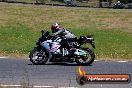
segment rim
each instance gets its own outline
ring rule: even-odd
[[[88,54],[86,56],[78,59],[79,62],[82,63],[88,63],[90,61],[92,57],[89,52],[85,50],[85,52]]]
[[[41,63],[42,61],[45,57],[46,56],[44,52],[40,52],[36,51],[37,52],[34,52],[32,59],[35,63]]]

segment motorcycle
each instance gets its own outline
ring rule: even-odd
[[[42,32],[41,30],[42,34],[42,35],[39,39],[36,44],[37,46],[32,50],[31,51],[29,55],[30,60],[32,63],[37,65],[44,64],[48,61],[53,63],[60,62],[68,62],[72,63],[75,62],[79,65],[89,65],[93,63],[95,58],[95,54],[92,49],[88,48],[81,47],[81,45],[88,43],[90,43],[91,44],[93,48],[95,48],[94,41],[94,37],[93,39],[92,35],[86,36],[79,36],[81,37],[77,39],[75,43],[75,41],[69,45],[71,47],[69,48],[63,48],[60,42],[62,41],[62,37],[60,36],[51,36],[49,32],[48,31],[44,33],[43,29]]]

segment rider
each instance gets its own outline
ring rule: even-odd
[[[119,1],[117,1],[117,4],[120,5],[122,3]]]
[[[76,37],[73,33],[66,29],[62,27],[57,23],[54,23],[53,25],[52,23],[51,30],[54,36],[61,35],[63,35],[61,43],[62,48],[68,48],[69,46],[70,41],[71,42],[75,42],[76,41]]]

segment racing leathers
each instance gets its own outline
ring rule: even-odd
[[[76,44],[76,37],[73,33],[68,30],[64,28],[60,28],[57,32],[54,33],[54,36],[61,36],[62,40],[60,43],[62,47],[62,49],[63,51],[61,52],[64,52],[64,48],[71,49],[69,48],[73,47],[74,44]],[[64,55],[66,53],[63,53],[63,57]]]

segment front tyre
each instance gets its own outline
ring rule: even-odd
[[[35,47],[30,53],[29,57],[31,62],[36,65],[41,65],[46,63],[48,59],[46,55],[46,52],[45,52],[41,50],[40,51]]]
[[[76,58],[76,63],[79,65],[90,65],[94,62],[95,56],[95,54],[92,49],[86,48],[88,49],[82,49],[88,54],[84,57],[82,57]]]

